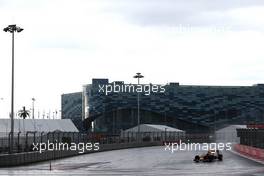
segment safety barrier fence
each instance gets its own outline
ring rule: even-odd
[[[13,142],[12,153],[30,152],[33,151],[34,144],[48,144],[48,140],[51,143],[69,143],[67,144],[74,143],[76,144],[81,143],[90,143],[111,144],[127,143],[154,142],[159,142],[167,140],[169,141],[173,141],[181,139],[184,140],[186,135],[184,133],[174,132],[154,132],[148,133],[144,132],[140,133],[134,132],[123,132],[120,134],[96,133],[90,133],[68,132],[62,132],[58,131],[50,132],[33,132],[27,131],[29,132],[24,132],[14,133],[13,138]],[[0,154],[10,153],[10,143],[12,138],[10,133],[0,133]]]
[[[251,158],[262,161],[263,163],[264,161],[264,149],[257,148],[249,146],[239,144],[235,144],[234,146],[234,150],[239,153],[250,158]]]

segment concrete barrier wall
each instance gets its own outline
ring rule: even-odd
[[[262,161],[264,162],[264,149],[257,148],[249,146],[239,144],[235,144],[234,147],[235,151],[241,154],[250,158],[251,158]]]
[[[42,153],[37,152],[39,151],[23,153],[5,154],[0,155],[0,167],[6,167],[22,165],[32,163],[43,161],[51,160],[68,157],[73,156],[90,153],[107,151],[114,150],[131,148],[142,147],[155,146],[162,145],[162,143],[160,142],[143,142],[141,143],[126,143],[108,144],[104,144],[100,145],[100,149],[96,151],[93,150],[89,151],[85,151],[85,153],[79,153],[79,151],[72,151],[68,150],[62,151],[45,151]]]

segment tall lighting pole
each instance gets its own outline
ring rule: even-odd
[[[3,29],[3,31],[8,32],[10,32],[12,35],[12,69],[11,86],[11,111],[10,115],[11,123],[11,128],[10,135],[11,133],[10,140],[10,145],[9,143],[10,153],[14,152],[13,151],[13,146],[14,130],[14,34],[15,32],[19,32],[23,31],[23,29],[19,27],[14,24],[15,25],[10,25],[7,27]]]
[[[32,119],[34,119],[34,103],[36,99],[34,98],[32,98]]]
[[[137,115],[138,119],[137,117],[138,129],[138,142],[139,140],[140,126],[140,111],[139,96],[139,92],[137,92]],[[141,73],[135,73],[137,74],[133,77],[138,79],[138,86],[140,83],[140,78],[144,78],[143,74],[142,76]]]

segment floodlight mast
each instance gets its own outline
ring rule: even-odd
[[[5,32],[9,32],[12,33],[12,68],[11,85],[11,110],[10,114],[11,126],[10,135],[9,148],[9,152],[12,153],[13,153],[13,149],[14,131],[14,33],[17,32],[21,32],[25,29],[19,27],[14,24],[12,25],[10,25],[2,30]]]
[[[139,138],[140,134],[140,109],[139,96],[139,92],[137,92],[137,118],[138,130],[137,134],[138,132],[138,143],[140,138],[140,136]],[[137,78],[138,80],[138,87],[140,83],[140,78],[144,78],[143,74],[142,76],[141,73],[136,73],[136,75],[132,78]]]

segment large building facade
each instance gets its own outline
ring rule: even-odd
[[[260,84],[252,86],[199,86],[181,85],[178,83],[170,83],[166,85],[144,85],[142,89],[151,89],[155,86],[155,91],[150,92],[138,91],[131,91],[139,85],[127,84],[121,81],[111,83],[106,79],[93,79],[92,84],[84,85],[82,92],[75,94],[80,98],[81,93],[81,101],[70,106],[66,107],[62,107],[62,115],[65,110],[73,116],[78,112],[72,111],[75,106],[82,107],[81,110],[82,121],[86,129],[90,129],[93,121],[93,130],[112,133],[118,133],[122,130],[130,128],[137,125],[137,98],[139,94],[140,114],[140,123],[162,124],[167,125],[184,130],[187,132],[206,132],[215,130],[231,124],[245,124],[255,122],[260,122],[264,120],[264,85]],[[113,87],[117,87],[117,92]]]
[[[61,97],[61,113],[62,119],[71,119],[74,124],[78,129],[80,131],[84,131],[84,129],[82,119],[82,93],[80,92],[75,93],[63,94]]]

